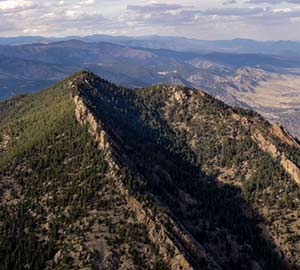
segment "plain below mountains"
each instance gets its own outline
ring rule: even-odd
[[[19,96],[0,103],[0,259],[0,268],[4,270],[19,269],[154,269],[158,270],[223,269],[279,269],[300,269],[300,237],[299,233],[300,193],[300,144],[280,126],[272,125],[255,112],[233,108],[201,91],[180,86],[157,85],[149,88],[134,89],[121,87],[104,80],[89,72],[79,72],[44,91],[34,94]]]

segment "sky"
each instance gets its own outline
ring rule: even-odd
[[[179,0],[148,1],[144,0],[80,0],[0,0],[0,36],[38,35],[47,36],[56,36],[101,34],[134,36],[155,35],[180,36],[205,40],[243,38],[248,38],[260,40],[300,40],[300,0]]]

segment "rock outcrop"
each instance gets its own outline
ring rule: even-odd
[[[199,244],[193,238],[181,225],[176,222],[168,215],[166,211],[162,210],[157,213],[146,207],[130,194],[120,179],[119,188],[119,192],[123,194],[127,198],[128,204],[135,213],[138,221],[142,224],[146,224],[148,229],[149,239],[158,244],[160,254],[168,265],[169,264],[172,270],[186,270],[199,269],[203,263],[208,266],[204,269],[222,269],[217,263],[207,255],[203,247]],[[107,131],[109,128],[89,110],[84,101],[80,96],[76,95],[73,97],[75,105],[75,115],[78,122],[82,125],[87,125],[90,133],[93,138],[98,144],[99,148],[103,150],[110,169],[110,173],[116,178],[122,179],[122,175],[121,168],[127,164],[120,164],[118,150],[120,148]],[[76,83],[72,83],[70,86],[75,94],[76,92]]]
[[[300,184],[300,170],[299,166],[289,159],[287,158],[285,154],[279,151],[274,143],[269,140],[265,138],[261,132],[257,131],[252,136],[252,137],[257,143],[260,148],[264,151],[270,154],[270,156],[274,159],[279,159],[281,164],[284,169],[292,178],[299,186]],[[295,143],[292,138],[293,137],[290,137],[286,136],[283,130],[277,126],[274,126],[271,128],[271,132],[276,132],[277,136],[283,141],[290,145],[298,147],[295,140]]]
[[[273,124],[270,130],[272,134],[279,138],[281,141],[291,146],[295,147],[300,148],[300,145],[297,139],[296,139],[287,131],[281,126],[277,124]]]
[[[276,145],[270,138],[266,138],[262,132],[257,129],[253,129],[251,124],[246,117],[241,117],[237,114],[234,113],[232,116],[234,120],[241,122],[241,124],[251,130],[251,138],[256,142],[260,149],[267,153],[274,159],[279,159],[281,165],[284,169],[299,186],[300,184],[300,167],[287,157],[285,153],[281,152]],[[269,127],[267,131],[272,135],[279,139],[282,142],[290,146],[295,148],[300,149],[300,145],[298,141],[286,131],[285,131],[283,127],[276,124],[274,124]]]
[[[5,151],[7,148],[9,142],[11,138],[10,137],[6,132],[2,132],[4,133],[0,134],[0,153]]]

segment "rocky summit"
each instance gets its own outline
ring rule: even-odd
[[[180,86],[158,85],[146,88],[125,88],[106,81],[89,72],[82,71],[38,93],[18,96],[0,103],[0,269],[6,270],[29,269],[95,269],[112,270],[116,269],[195,270],[210,269],[241,270],[300,269],[300,143],[281,126],[271,124],[254,112],[229,106],[202,91]]]

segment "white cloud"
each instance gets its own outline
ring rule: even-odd
[[[163,35],[178,35],[204,39],[226,39],[238,37],[265,39],[300,39],[299,27],[300,9],[292,3],[300,0],[291,0],[287,1],[273,0],[170,0],[154,1],[150,0],[50,0],[46,1],[36,0],[0,0],[0,17],[1,21],[0,36],[9,35],[31,34],[48,35],[83,35],[96,33],[138,35],[158,34]],[[271,7],[270,2],[278,4]],[[288,31],[282,29],[290,29]]]
[[[92,5],[96,3],[96,1],[94,0],[82,0],[78,3],[81,5]]]
[[[34,8],[36,5],[33,1],[19,0],[10,0],[6,1],[0,1],[0,13],[14,13],[19,12],[30,9]]]
[[[245,3],[254,4],[269,4],[274,5],[284,3],[286,3],[299,4],[299,0],[249,0]]]
[[[44,14],[39,18],[43,19],[44,18],[56,18],[56,14],[51,12],[49,13]]]

